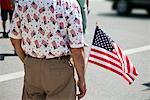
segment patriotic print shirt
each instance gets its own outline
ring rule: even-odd
[[[16,0],[15,10],[14,12],[9,36],[12,38],[16,39],[20,39],[22,40],[22,44],[21,45],[26,54],[27,54],[33,57],[42,58],[52,58],[66,55],[70,55],[70,48],[79,48],[84,46],[83,32],[82,23],[82,19],[80,11],[80,8],[76,0],[18,0],[17,2]]]

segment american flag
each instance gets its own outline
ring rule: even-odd
[[[130,85],[133,81],[134,81],[136,76],[138,76],[138,72],[137,71],[133,65],[130,59],[129,58],[117,44],[105,33],[97,26],[95,30],[95,33],[91,48],[88,61],[89,62],[97,65],[111,71],[119,75],[125,79],[126,80],[127,80]]]

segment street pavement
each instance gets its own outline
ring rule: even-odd
[[[88,16],[88,25],[87,32],[85,36],[85,41],[90,45],[91,45],[94,33],[94,29],[97,21],[102,29],[109,35],[112,37],[115,42],[119,44],[122,49],[126,51],[132,51],[131,53],[127,52],[133,63],[137,69],[139,73],[139,75],[135,81],[130,85],[122,78],[119,76],[98,66],[88,63],[86,67],[87,95],[81,100],[150,100],[150,38],[150,19],[144,10],[134,10],[132,15],[125,17],[121,17],[116,15],[115,11],[111,11],[111,2],[106,1],[102,0],[90,0],[90,8],[91,12]],[[0,54],[5,54],[6,56],[4,60],[0,62],[0,100],[21,100],[22,89],[23,83],[23,74],[21,74],[23,71],[23,65],[17,56],[13,56],[14,52],[9,39],[0,38]],[[85,48],[87,59],[89,53],[90,47]],[[7,22],[7,30],[9,30],[9,22]],[[0,24],[0,31],[2,31],[2,27]]]

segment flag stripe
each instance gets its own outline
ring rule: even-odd
[[[124,67],[124,62],[122,58],[122,56],[119,51],[118,48],[118,46],[114,43],[113,42],[114,49],[117,53],[117,55],[121,63],[122,69],[125,73],[127,70],[125,66]]]
[[[101,57],[95,56],[97,55],[90,54],[90,57],[92,57],[99,60],[103,61],[112,65],[120,69],[121,70],[123,68],[121,67],[115,63],[109,60],[105,59]]]
[[[91,53],[89,53],[95,55],[99,57],[103,57],[103,58],[111,61],[115,63],[120,66],[121,66],[121,63],[117,61],[114,59],[113,59],[110,57],[104,54],[104,56],[102,51],[102,55],[100,51],[99,53],[97,52],[93,52],[95,51],[91,50]]]
[[[90,60],[87,61],[94,64],[95,64],[102,67],[115,73],[121,76],[129,82],[129,85],[132,81],[132,79],[129,79],[131,78],[124,75],[124,74],[112,68],[97,62]]]
[[[118,58],[111,55],[107,53],[102,51],[103,50],[98,50],[93,47],[92,46],[91,51],[92,51],[105,55],[119,62],[121,61],[118,59]]]
[[[106,66],[108,66],[118,71],[123,73],[123,71],[115,66],[114,66],[111,64],[101,60],[93,58],[94,57],[91,57],[88,59],[102,64]]]
[[[127,80],[130,85],[133,81],[128,75],[123,73],[123,76],[122,77],[126,80]]]
[[[124,73],[124,71],[123,70],[118,68],[115,66],[111,65],[111,64],[101,60],[91,57],[89,57],[89,61],[90,60],[98,63],[109,67],[121,73],[125,76],[129,78],[127,78],[130,82],[134,81],[132,79],[132,75],[131,77],[129,76],[127,75],[129,74]]]
[[[122,65],[124,67],[125,71],[124,71],[134,81],[134,77],[132,75],[134,75],[133,71],[130,71],[133,70],[134,67],[133,67],[133,65],[129,59],[123,52],[122,49],[118,45],[114,43],[116,50],[118,50],[119,53],[118,54],[121,57],[120,59],[123,61],[123,64]],[[131,75],[131,74],[133,74]]]
[[[130,78],[134,81],[134,76],[133,78],[130,74],[126,73]]]
[[[134,66],[133,71],[134,75],[137,76],[138,76],[138,73],[136,69],[135,68]]]
[[[128,57],[126,57],[127,66],[128,70],[128,73],[130,73],[130,63]]]
[[[139,74],[135,72],[137,71],[136,70],[132,63],[128,57],[128,55],[127,57],[124,53],[123,55],[123,52],[119,46],[117,46],[114,42],[115,48],[116,46],[119,52],[118,56],[120,53],[121,58],[124,63],[124,66],[126,70],[125,69],[125,73],[128,73],[129,75],[129,72],[131,77],[131,73],[132,74],[136,76]]]
[[[110,52],[102,48],[94,46],[93,44],[91,48],[91,49],[95,49],[106,53],[109,53],[107,54],[115,58],[119,58],[118,57],[115,52]]]
[[[129,65],[130,69],[130,74],[132,74],[136,76],[138,76],[138,73],[132,63],[130,59],[126,56],[129,62],[130,67]]]
[[[121,49],[119,48],[121,47],[119,47],[115,44],[118,49],[119,53],[118,54],[120,55],[123,62],[124,69],[126,69],[125,72],[128,73],[128,72],[130,69],[131,68],[127,66],[127,63],[124,55]]]

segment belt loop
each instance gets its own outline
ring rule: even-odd
[[[62,60],[62,58],[60,57],[58,57],[58,60]]]

